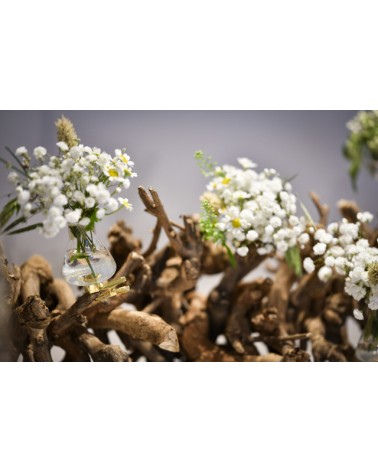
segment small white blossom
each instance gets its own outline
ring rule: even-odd
[[[318,275],[319,279],[323,282],[327,282],[330,278],[332,274],[332,270],[330,267],[324,266],[322,267],[321,267],[318,273]]]
[[[104,206],[108,204],[110,197],[110,192],[104,188],[101,188],[97,193],[95,196],[96,199],[99,204]]]
[[[119,209],[119,205],[116,199],[112,198],[111,197],[108,201],[106,206],[107,206],[108,211],[113,212],[114,212]]]
[[[289,248],[289,244],[287,242],[283,241],[279,241],[276,246],[279,253],[284,254]]]
[[[277,228],[281,226],[282,224],[282,222],[280,218],[276,216],[273,216],[270,220],[270,225],[274,226],[273,227],[273,228]],[[295,224],[297,224],[296,222]]]
[[[358,309],[354,309],[353,312],[354,317],[358,320],[362,320],[364,319],[364,315],[363,315],[362,311],[361,311]]]
[[[70,211],[66,211],[65,214],[66,219],[69,225],[70,224],[77,224],[80,219],[82,211],[81,209],[75,209],[77,210]]]
[[[365,211],[366,212],[361,212],[357,213],[357,219],[362,223],[371,223],[373,219],[373,215],[369,212]]]
[[[84,227],[88,225],[89,225],[90,221],[91,220],[87,217],[82,218],[79,222],[79,225],[84,226]]]
[[[26,204],[29,201],[30,197],[30,192],[27,190],[20,190],[18,193],[17,201],[21,206]]]
[[[305,270],[307,273],[311,273],[315,270],[315,266],[313,261],[310,257],[306,257],[303,262],[303,266]]]
[[[93,208],[95,206],[96,202],[94,198],[92,197],[86,197],[84,201],[85,203],[85,207],[89,209]]]
[[[302,245],[304,245],[308,243],[310,238],[308,234],[309,233],[302,233],[298,238],[299,243]]]
[[[274,227],[270,224],[265,227],[265,234],[269,236],[273,234],[274,232]]]
[[[12,171],[12,172],[9,173],[7,178],[10,183],[16,184],[19,180],[19,176],[17,172]]]
[[[81,204],[83,204],[85,201],[85,197],[84,193],[79,190],[75,190],[72,195],[72,200]]]
[[[70,147],[69,153],[71,158],[72,158],[75,160],[80,160],[78,159],[82,156],[83,150],[80,146],[75,146],[71,148]]]
[[[259,235],[256,230],[250,230],[247,232],[246,239],[252,242],[258,239]]]
[[[237,251],[237,254],[243,257],[247,255],[249,251],[248,247],[246,246],[242,246],[238,248],[237,247],[236,253]]]
[[[68,145],[65,142],[61,141],[56,144],[59,149],[64,152],[68,151],[69,149]]]
[[[246,169],[250,168],[254,168],[257,167],[257,164],[256,164],[252,161],[249,159],[245,157],[240,157],[237,159],[239,163],[242,167]]]
[[[47,152],[45,148],[41,146],[35,147],[33,153],[36,158],[36,159],[41,160],[46,156]]]
[[[326,244],[324,243],[317,243],[313,248],[314,254],[317,255],[323,255],[325,253],[326,249]]]
[[[23,209],[24,215],[27,217],[31,215],[32,208],[32,204],[30,203],[26,203]]]
[[[119,203],[127,209],[130,210],[132,209],[132,205],[131,204],[127,198],[123,198],[119,197],[118,200]]]
[[[18,147],[15,152],[16,156],[22,156],[26,154],[27,154],[28,151],[27,151],[26,147],[22,146],[20,147]]]
[[[327,256],[325,259],[325,265],[332,268],[333,267],[334,267],[336,260],[333,256]]]
[[[105,211],[102,207],[101,209],[98,209],[96,213],[96,216],[98,220],[102,220],[105,215]]]
[[[318,229],[315,233],[314,238],[321,243],[328,244],[333,240],[333,235],[327,232],[323,229]]]
[[[53,204],[57,206],[65,206],[68,202],[68,200],[66,196],[62,194],[61,194],[54,198]]]

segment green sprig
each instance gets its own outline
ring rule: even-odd
[[[208,177],[214,175],[217,164],[213,159],[211,156],[205,156],[203,152],[203,151],[200,150],[195,153],[195,158],[202,174],[206,177]]]
[[[226,250],[232,267],[236,267],[236,260],[235,256],[229,247],[226,242],[225,234],[217,228],[218,216],[217,210],[212,206],[209,200],[204,199],[201,205],[202,211],[200,217],[200,230],[204,239],[213,241],[213,242],[221,244]]]

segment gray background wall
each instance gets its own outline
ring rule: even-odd
[[[200,209],[198,199],[205,186],[205,180],[199,171],[193,157],[194,151],[201,149],[210,154],[220,163],[235,163],[237,157],[244,156],[254,160],[262,167],[274,167],[285,177],[297,176],[293,183],[295,190],[307,207],[312,209],[308,196],[310,190],[316,191],[332,208],[332,217],[337,218],[336,202],[341,198],[355,198],[364,209],[377,213],[376,200],[378,193],[378,184],[364,171],[359,180],[359,191],[356,195],[351,188],[347,171],[347,162],[342,158],[341,149],[347,133],[345,124],[354,115],[353,111],[135,111],[65,111],[62,112],[72,120],[83,143],[110,151],[118,147],[126,147],[135,162],[139,177],[133,180],[127,195],[135,207],[133,212],[121,212],[99,223],[97,233],[104,239],[111,223],[124,216],[136,233],[147,245],[154,222],[153,218],[143,212],[137,193],[137,185],[152,186],[158,190],[172,220],[178,220],[180,214],[196,212]],[[39,144],[44,146],[51,152],[55,152],[55,134],[54,121],[61,115],[62,111],[0,111],[0,156],[6,157],[5,145],[15,148],[24,144],[30,151]],[[59,275],[63,256],[68,240],[65,230],[55,238],[46,240],[35,232],[3,238],[9,260],[19,264],[34,253],[40,253],[51,261],[55,274]],[[8,171],[2,165],[0,172],[1,196],[12,188],[6,179]],[[1,199],[1,206],[7,200]]]

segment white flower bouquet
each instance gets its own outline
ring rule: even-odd
[[[288,181],[284,181],[274,169],[265,169],[261,172],[256,171],[256,164],[246,158],[238,158],[240,168],[229,165],[217,166],[204,156],[202,152],[196,152],[196,158],[200,163],[204,174],[211,177],[207,190],[201,197],[203,210],[201,221],[201,228],[205,238],[218,242],[225,246],[231,258],[234,253],[242,257],[247,255],[251,246],[256,247],[259,255],[279,254],[292,256],[295,252],[298,259],[298,237],[304,232],[305,220],[297,217],[297,205],[296,198],[292,191],[292,184]]]
[[[93,233],[96,224],[106,216],[114,213],[123,208],[131,210],[132,206],[127,198],[120,197],[121,189],[129,189],[131,179],[137,175],[133,170],[134,164],[124,149],[116,149],[113,156],[96,147],[86,146],[80,143],[72,124],[67,118],[63,117],[56,124],[58,133],[57,154],[49,155],[44,147],[39,146],[32,151],[35,163],[25,147],[19,147],[14,153],[8,149],[14,159],[13,164],[1,159],[11,170],[8,178],[14,185],[16,194],[5,206],[0,215],[0,228],[2,233],[13,234],[36,229],[48,238],[56,236],[61,229],[68,226],[77,246],[70,253],[68,262],[72,264],[87,263],[92,276],[86,282],[101,281],[105,276],[99,278],[94,269],[95,259],[91,263],[89,253],[96,251],[96,244]],[[36,215],[40,215],[42,220],[27,226],[18,227]],[[77,278],[77,285],[82,285],[83,279],[79,282]]]

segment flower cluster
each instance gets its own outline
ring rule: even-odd
[[[360,111],[347,125],[349,134],[344,146],[344,155],[350,162],[349,172],[354,186],[356,186],[356,180],[362,166],[365,164],[369,172],[376,178],[378,177],[378,111],[374,110],[372,111]]]
[[[283,180],[274,169],[264,169],[261,173],[255,170],[256,164],[246,158],[238,158],[241,167],[227,165],[211,167],[207,165],[207,172],[212,178],[202,199],[204,212],[201,218],[201,224],[204,235],[209,239],[220,242],[234,252],[241,256],[247,256],[251,245],[256,245],[258,254],[265,255],[274,252],[284,254],[291,248],[296,247],[298,238],[303,233],[304,223],[296,215],[297,210],[296,199],[290,183]],[[196,157],[203,160],[203,154],[197,153]]]
[[[312,227],[314,244],[312,248],[312,256],[304,259],[303,267],[309,274],[318,268],[318,278],[326,283],[334,272],[345,278],[345,291],[357,301],[364,299],[369,308],[374,310],[378,309],[378,248],[370,246],[368,240],[361,237],[361,224],[372,222],[373,216],[367,212],[357,214],[358,221],[354,224],[345,219],[340,222],[335,222],[328,225],[326,229],[320,229],[316,230]],[[362,316],[361,312],[357,308],[354,313],[357,318]]]
[[[134,164],[124,149],[116,149],[113,156],[96,147],[92,148],[81,144],[75,144],[70,148],[66,142],[62,141],[57,143],[58,151],[55,155],[49,155],[44,147],[40,146],[34,149],[33,154],[39,165],[31,166],[31,157],[25,147],[18,148],[14,156],[20,166],[14,166],[7,179],[15,185],[17,209],[21,214],[20,220],[25,221],[31,216],[39,213],[43,215],[43,221],[36,225],[46,237],[53,237],[63,228],[67,225],[79,224],[89,229],[93,229],[95,223],[124,207],[131,211],[132,207],[127,198],[120,198],[119,193],[130,186],[130,179],[137,175],[133,170]]]

